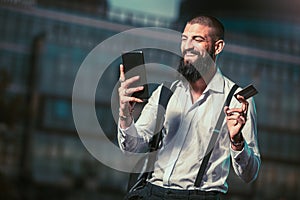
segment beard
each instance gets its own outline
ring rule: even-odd
[[[179,64],[179,66],[177,70],[188,82],[192,82],[193,83],[200,79],[202,76],[199,71],[195,68],[193,64],[189,63],[185,63],[183,58],[182,58]]]
[[[181,58],[177,71],[189,82],[193,83],[202,78],[204,78],[204,77],[209,71],[211,69],[213,60],[212,61],[213,52],[209,52],[203,57],[199,56],[199,58],[193,63],[184,61],[184,58]],[[185,54],[185,53],[186,52],[182,53]]]

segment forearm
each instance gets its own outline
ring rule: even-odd
[[[237,151],[231,150],[232,163],[235,173],[244,181],[248,183],[256,179],[260,166],[261,161],[260,159],[260,155],[255,153],[249,146],[245,141],[245,143],[243,148],[241,151]]]
[[[156,120],[157,110],[158,99],[160,90],[155,90],[152,95],[148,102],[144,107],[137,122],[135,122],[129,112],[122,112],[121,108],[119,112],[118,132],[118,136],[120,148],[124,151],[137,152],[141,152],[145,150],[148,146],[148,144],[152,137],[155,131]]]
[[[257,176],[260,166],[261,161],[260,156],[258,145],[257,136],[256,114],[255,105],[253,99],[249,101],[249,109],[247,117],[247,121],[242,129],[238,130],[238,134],[231,134],[230,137],[231,142],[230,143],[232,163],[235,172],[240,178],[246,182],[250,182],[254,180]]]
[[[118,134],[119,144],[122,150],[132,152],[142,152],[148,149],[148,145],[153,136],[154,132],[156,119],[152,117],[156,115],[148,110],[152,108],[148,106],[145,106],[144,109],[140,117],[136,123],[131,117],[131,124],[127,127],[125,129],[121,127],[122,120],[120,119],[119,118],[118,127]],[[143,113],[145,110],[147,112]],[[151,114],[146,114],[146,113],[150,113]]]
[[[120,109],[119,112],[119,127],[122,129],[127,129],[131,125],[133,121],[133,117],[132,117],[131,113],[128,112],[126,113]]]
[[[118,133],[118,141],[120,149],[124,152],[140,152],[148,145],[144,144],[146,143],[141,136],[138,136],[138,133],[135,126],[133,122],[132,122],[130,126],[125,129],[121,128],[120,123],[121,125],[121,120],[119,120]]]

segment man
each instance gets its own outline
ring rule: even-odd
[[[136,193],[142,199],[219,199],[219,194],[227,192],[228,187],[226,181],[230,167],[230,160],[236,174],[246,182],[252,182],[257,176],[260,165],[260,156],[257,141],[256,114],[253,99],[245,100],[242,96],[238,96],[238,100],[233,98],[229,107],[223,107],[226,98],[234,83],[223,75],[214,65],[218,55],[222,52],[224,45],[224,27],[216,18],[209,16],[199,16],[188,22],[182,34],[181,49],[183,58],[178,70],[185,79],[174,83],[176,88],[169,101],[166,111],[164,125],[164,136],[162,140],[162,145],[158,152],[152,175],[145,187]],[[133,121],[131,114],[134,103],[143,101],[130,95],[135,92],[143,90],[142,86],[133,88],[129,86],[140,77],[135,77],[125,80],[123,65],[120,65],[120,79],[121,85],[119,89],[120,106],[119,115],[119,129],[118,136],[120,148],[124,151],[138,152],[145,147],[153,135],[158,102],[161,87],[154,91],[137,122]],[[194,184],[203,159],[220,112],[225,112],[226,118],[223,123],[223,127],[220,132],[199,187]]]

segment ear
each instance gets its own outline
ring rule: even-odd
[[[215,42],[215,55],[217,55],[222,52],[223,48],[224,48],[225,44],[224,40],[221,39]]]

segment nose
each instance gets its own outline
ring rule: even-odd
[[[195,48],[194,47],[192,41],[193,40],[188,39],[184,41],[183,42],[182,46],[183,44],[183,50],[187,50]]]

